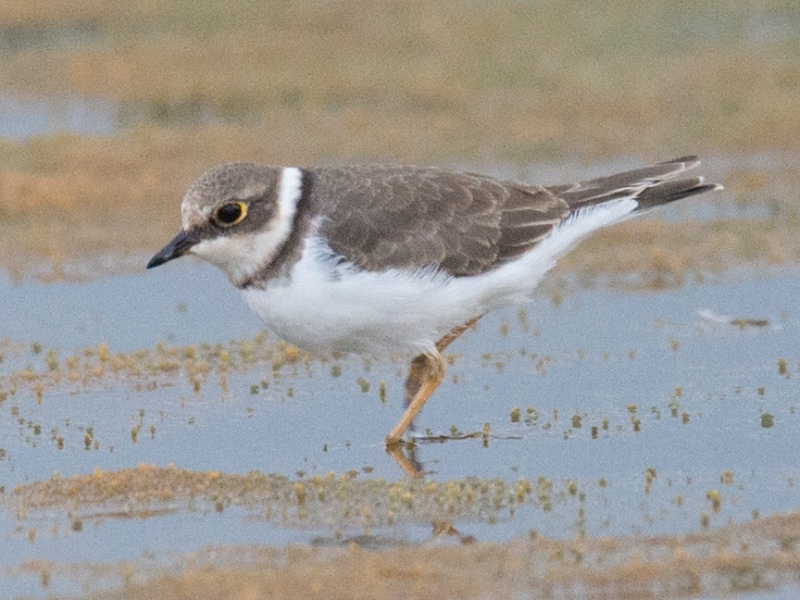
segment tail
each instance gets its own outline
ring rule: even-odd
[[[638,202],[636,212],[645,210],[684,198],[709,191],[722,189],[721,185],[706,182],[702,176],[677,179],[683,173],[701,164],[696,156],[686,156],[654,165],[573,184],[548,187],[547,189],[568,203],[571,212],[619,198],[632,197]]]

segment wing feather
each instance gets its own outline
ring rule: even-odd
[[[651,166],[572,184],[542,187],[467,173],[458,173],[425,167],[370,165],[312,169],[314,183],[309,200],[312,212],[322,217],[320,231],[336,255],[364,270],[437,268],[455,276],[476,275],[490,270],[531,250],[571,215],[585,208],[625,197],[637,198],[640,210],[717,188],[715,184],[705,184],[701,177],[676,179],[685,171],[700,164],[696,157],[688,156]]]

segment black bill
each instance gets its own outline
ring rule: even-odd
[[[180,257],[183,255],[200,240],[182,229],[171,241],[156,254],[151,259],[148,263],[146,268],[149,269],[163,264],[169,261]]]

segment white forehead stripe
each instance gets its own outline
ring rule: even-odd
[[[203,241],[194,246],[190,252],[218,266],[226,272],[234,285],[240,286],[273,261],[292,233],[297,206],[302,196],[302,170],[295,167],[286,167],[281,172],[275,212],[261,231],[228,236],[224,235]]]

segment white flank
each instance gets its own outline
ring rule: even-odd
[[[601,204],[594,205],[575,211],[538,245],[520,258],[481,276],[487,288],[496,290],[487,300],[487,310],[493,310],[504,305],[527,301],[535,287],[546,273],[555,266],[556,262],[584,238],[597,230],[626,219],[633,215],[639,203],[634,197],[624,197]]]
[[[634,198],[624,198],[578,211],[566,220],[535,248],[518,259],[479,276],[455,278],[433,270],[370,272],[336,264],[330,257],[330,251],[321,238],[313,236],[306,241],[301,258],[294,266],[288,279],[271,282],[266,289],[245,289],[242,293],[248,304],[278,335],[302,348],[375,353],[417,351],[434,351],[436,341],[456,327],[475,317],[502,306],[527,300],[544,274],[555,265],[556,261],[586,235],[629,216],[638,204]]]
[[[270,264],[291,233],[297,205],[302,193],[302,171],[294,166],[282,169],[275,214],[260,232],[219,237],[202,241],[191,248],[190,252],[218,266],[226,273],[233,284],[238,286],[252,277],[255,273],[266,265]]]

